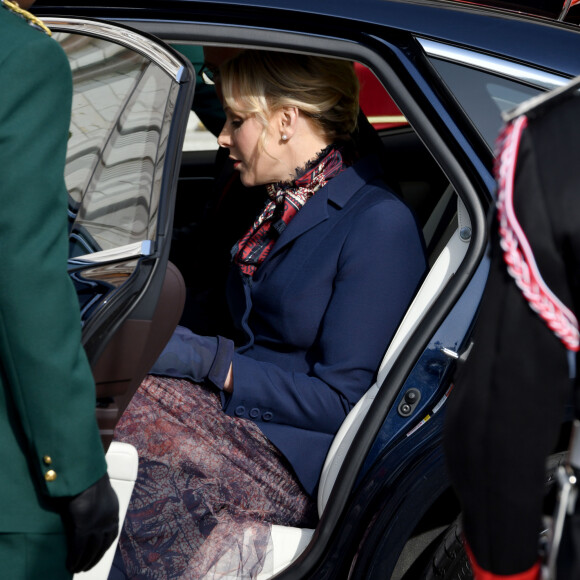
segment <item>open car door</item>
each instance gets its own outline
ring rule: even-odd
[[[141,381],[161,351],[179,320],[185,296],[185,289],[179,272],[168,263],[173,217],[174,200],[186,124],[194,91],[195,75],[189,62],[158,40],[117,25],[91,20],[49,18],[44,20],[68,56],[73,74],[74,96],[65,178],[69,195],[69,272],[77,289],[82,313],[82,338],[97,384],[97,416],[104,446],[108,448],[117,421]]]

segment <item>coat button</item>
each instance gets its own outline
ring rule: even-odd
[[[249,413],[250,418],[255,419],[259,417],[260,415],[260,410],[257,408],[252,408]]]
[[[245,414],[245,407],[242,405],[240,405],[236,407],[235,411],[235,415],[240,416],[246,415]]]
[[[268,411],[262,415],[263,422],[264,421],[270,421],[273,417],[273,413]]]
[[[45,474],[45,479],[47,482],[51,482],[57,479],[57,473],[53,470],[48,470]]]
[[[43,461],[45,465],[51,465],[52,463],[52,458],[50,456],[46,455],[43,457]]]

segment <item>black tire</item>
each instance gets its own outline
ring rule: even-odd
[[[433,553],[431,559],[422,576],[423,580],[472,580],[473,576],[466,552],[465,551],[462,540],[462,533],[461,516],[459,516],[449,527],[444,534],[439,544]]]

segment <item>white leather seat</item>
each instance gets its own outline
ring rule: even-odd
[[[113,488],[117,494],[119,502],[119,520],[122,524],[124,520],[137,476],[138,466],[138,455],[136,449],[130,444],[113,441],[110,446],[106,456],[109,477]],[[110,572],[119,537],[118,535],[114,542],[101,559],[91,570],[73,575],[74,580],[107,580]]]
[[[314,529],[305,529],[275,525],[273,525],[271,531],[271,542],[272,550],[268,552],[262,571],[257,575],[257,580],[265,580],[270,578],[288,566],[306,547],[309,543],[314,533]]]
[[[371,405],[383,381],[424,314],[433,303],[461,263],[469,246],[469,237],[464,234],[471,225],[467,211],[462,201],[457,197],[457,223],[451,236],[437,256],[390,344],[379,369],[376,381],[347,416],[334,439],[322,470],[317,499],[319,516],[323,512],[347,452]],[[272,557],[273,564],[272,573],[265,569],[258,579],[263,580],[282,570],[295,560],[308,544],[315,530],[286,527],[274,525],[272,529],[273,552]],[[463,230],[464,236],[459,235]]]

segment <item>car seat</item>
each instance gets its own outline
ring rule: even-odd
[[[130,444],[113,441],[110,445],[106,456],[108,472],[111,484],[116,493],[119,500],[119,519],[121,528],[125,517],[138,472],[138,455],[136,449]],[[90,571],[74,574],[74,580],[107,580],[113,561],[118,542],[119,534],[112,545],[97,564]]]

